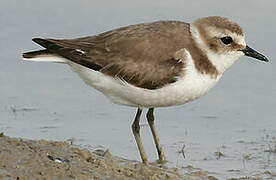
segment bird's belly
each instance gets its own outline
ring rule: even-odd
[[[73,70],[83,79],[85,83],[91,86],[100,91],[104,94],[115,103],[128,106],[141,107],[163,107],[176,105],[180,105],[193,100],[201,96],[207,92],[210,88],[214,86],[217,81],[211,78],[207,75],[198,74],[193,74],[185,76],[185,78],[180,79],[174,83],[169,84],[163,87],[158,89],[152,90],[136,87],[123,81],[119,79],[115,79],[109,76],[105,75],[100,72],[89,69],[84,67],[77,64],[70,64]]]
[[[176,82],[155,90],[146,90],[146,91],[140,88],[137,91],[136,96],[131,96],[136,98],[134,100],[136,103],[137,101],[140,106],[145,107],[164,107],[184,104],[188,102],[196,99],[208,92],[216,83],[218,81],[210,78],[206,75],[201,75],[197,77],[190,77],[188,76],[182,79],[180,79]]]

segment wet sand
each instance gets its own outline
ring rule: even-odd
[[[105,152],[101,151],[97,151],[91,152],[87,149],[81,149],[66,142],[62,142],[41,140],[29,140],[18,138],[13,138],[5,136],[2,134],[0,138],[0,179],[184,179],[201,179],[191,174],[183,176],[179,175],[176,169],[167,169],[158,165],[150,165],[146,166],[141,163],[126,160],[112,156],[107,149]],[[205,178],[205,175],[200,175],[201,178]]]
[[[198,168],[191,167],[186,167],[187,171],[189,168],[189,173],[184,174],[180,174],[177,168],[168,168],[164,165],[153,163],[149,165],[145,165],[139,162],[127,160],[119,157],[115,157],[110,154],[109,150],[104,151],[100,150],[96,150],[92,152],[89,149],[80,147],[66,142],[39,140],[29,140],[25,139],[8,137],[1,133],[0,136],[0,179],[16,179],[20,180],[31,179],[84,179],[118,179],[122,180],[127,179],[149,179],[153,180],[164,179],[176,179],[199,180],[205,179],[216,180],[216,175]],[[238,179],[255,179],[257,178],[246,177],[242,177]],[[229,178],[233,180],[238,178]]]

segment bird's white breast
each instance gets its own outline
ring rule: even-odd
[[[174,83],[169,84],[161,88],[152,90],[136,87],[121,80],[105,75],[98,71],[95,71],[80,65],[70,62],[68,63],[72,68],[85,82],[87,84],[95,88],[103,93],[110,99],[115,103],[128,106],[141,107],[163,107],[176,105],[180,105],[193,100],[201,96],[207,92],[216,84],[220,77],[220,75],[215,79],[211,78],[208,74],[201,74],[195,69],[194,62],[189,52],[186,51],[187,55],[187,58],[185,70],[185,74],[181,77]]]

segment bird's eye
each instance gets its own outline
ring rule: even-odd
[[[233,40],[230,36],[226,36],[222,38],[221,37],[221,41],[226,45],[228,45],[232,43],[233,41]]]

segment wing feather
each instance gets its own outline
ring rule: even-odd
[[[61,40],[53,39],[44,39],[38,38],[32,39],[37,43],[46,48],[49,52],[57,54],[79,64],[110,76],[115,76],[135,86],[150,89],[157,89],[167,84],[175,82],[178,76],[183,73],[185,65],[185,59],[178,60],[180,59],[174,55],[188,44],[190,40],[188,36],[189,32],[189,24],[175,21],[161,21],[153,23],[133,25],[121,28],[100,34],[100,35],[74,39],[65,39]]]

